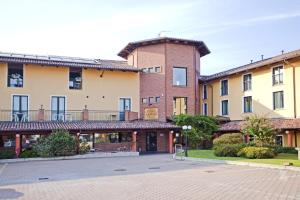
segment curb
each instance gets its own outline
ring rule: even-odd
[[[211,159],[199,158],[183,157],[183,160],[194,161],[199,162],[203,162],[221,164],[235,165],[242,166],[247,166],[254,167],[267,168],[274,169],[287,170],[296,171],[300,172],[300,167],[288,166],[284,166],[268,164],[259,163],[245,162],[237,161],[219,160]],[[182,159],[182,157],[178,156],[176,156],[175,159]]]
[[[92,153],[83,155],[67,156],[60,157],[42,158],[26,158],[8,159],[4,159],[0,160],[0,164],[11,163],[27,162],[38,161],[45,161],[64,160],[71,160],[84,159],[103,158],[123,157],[134,157],[139,156],[139,152],[120,152],[114,153],[110,152],[107,152],[103,153]]]

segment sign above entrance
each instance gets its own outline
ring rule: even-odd
[[[144,113],[144,119],[147,120],[153,120],[158,119],[158,108],[145,108]]]

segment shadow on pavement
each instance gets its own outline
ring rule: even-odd
[[[0,189],[0,199],[16,199],[24,195],[22,192],[19,192],[14,189],[7,188],[5,189]]]

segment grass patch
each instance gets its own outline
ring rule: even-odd
[[[213,150],[190,150],[188,151],[188,155],[189,157],[200,158],[210,159],[225,160],[237,161],[248,162],[262,163],[266,164],[283,165],[283,163],[288,162],[294,163],[292,164],[295,166],[300,167],[300,160],[298,160],[298,158],[297,154],[289,154],[283,153],[279,154],[275,157],[270,159],[249,159],[238,157],[219,157],[215,156]]]

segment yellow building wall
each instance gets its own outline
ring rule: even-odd
[[[139,73],[131,72],[105,71],[93,69],[82,69],[82,90],[73,90],[69,89],[69,67],[51,67],[36,65],[24,65],[23,72],[24,75],[23,88],[17,88],[7,87],[7,64],[2,63],[0,66],[0,109],[12,109],[12,94],[18,94],[28,95],[29,99],[29,110],[38,110],[42,104],[44,109],[49,110],[51,109],[51,96],[66,96],[66,110],[82,110],[86,104],[89,110],[104,110],[119,111],[119,98],[123,97],[127,98],[131,98],[132,106],[132,111],[139,112]],[[102,77],[99,76],[103,73]]]
[[[275,64],[273,65],[249,71],[250,72],[232,75],[228,77],[212,81],[208,83],[208,100],[203,100],[202,83],[200,86],[201,102],[201,113],[203,113],[203,103],[208,102],[208,114],[214,116],[221,115],[221,100],[229,100],[229,116],[231,120],[239,120],[243,119],[250,113],[243,113],[243,97],[248,96],[252,96],[252,104],[253,113],[249,114],[255,114],[264,115],[269,118],[278,118],[282,117],[287,118],[293,118],[294,116],[293,84],[293,69],[290,65],[284,64],[283,80],[283,84],[274,86],[272,84],[272,68],[283,64]],[[296,76],[297,116],[300,117],[300,61],[291,61],[292,64],[296,66]],[[273,92],[277,91],[284,91],[284,109],[273,110]],[[244,92],[243,89],[243,74],[252,73],[252,90]],[[228,79],[228,96],[220,96],[220,81],[224,79]],[[212,110],[212,104],[213,106],[213,113]]]

